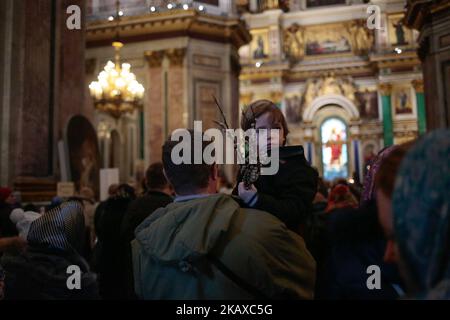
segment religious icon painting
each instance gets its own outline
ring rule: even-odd
[[[298,95],[292,95],[294,96],[286,97],[285,100],[285,114],[287,122],[293,124],[298,123],[301,121],[302,117],[302,101],[300,96]]]
[[[404,17],[403,13],[390,15],[389,14],[387,23],[388,25],[388,32],[389,42],[391,46],[396,47],[401,47],[410,45],[414,42],[414,38],[413,31],[404,26],[403,21],[403,17]]]
[[[269,33],[268,29],[255,29],[251,31],[252,37],[252,41],[250,44],[250,50],[251,58],[255,60],[263,60],[269,58],[270,54],[269,45]]]
[[[346,0],[307,0],[306,3],[307,8],[311,8],[323,6],[337,5],[346,3]]]
[[[333,23],[325,26],[321,25],[308,26],[305,31],[306,51],[306,56],[316,55],[337,54],[350,53],[352,49],[351,44],[351,37],[343,23]]]
[[[364,120],[377,120],[379,117],[378,94],[376,91],[369,91],[368,89],[356,93],[356,97],[358,101],[359,105],[360,117]]]
[[[411,88],[407,86],[399,86],[393,88],[391,100],[392,100],[393,109],[397,118],[399,115],[400,117],[406,117],[410,116],[414,114],[413,107],[413,102]]]
[[[340,118],[329,118],[323,122],[320,128],[322,148],[322,159],[323,175],[325,180],[331,181],[338,178],[347,178],[349,175],[347,141],[347,126]]]

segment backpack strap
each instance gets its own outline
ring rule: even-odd
[[[239,287],[244,290],[251,295],[256,299],[261,300],[268,300],[269,298],[263,293],[258,289],[243,279],[232,271],[221,262],[217,257],[210,253],[208,253],[206,257],[222,274],[234,283]]]

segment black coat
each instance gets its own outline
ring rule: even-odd
[[[349,208],[337,209],[324,215],[325,219],[325,249],[322,253],[317,265],[316,299],[396,299],[399,295],[394,286],[401,288],[401,281],[396,265],[386,264],[383,260],[386,244],[381,227],[378,222],[376,203],[372,201],[357,209]],[[367,268],[372,265],[379,266],[381,271],[381,290],[369,290],[366,284],[368,277]]]
[[[304,151],[302,146],[288,146],[279,148],[280,161],[278,174],[272,175],[260,176],[255,185],[258,191],[258,199],[253,208],[269,212],[284,222],[289,229],[297,231],[299,226],[307,224],[312,212],[312,202],[317,191],[318,175],[317,171],[311,167],[305,158]],[[237,185],[232,194],[238,194]],[[238,184],[242,178],[238,177]]]
[[[162,192],[156,191],[148,191],[145,195],[133,201],[130,205],[123,219],[121,229],[121,238],[125,241],[130,242],[135,238],[134,233],[136,227],[140,224],[152,213],[157,209],[166,206],[173,201],[172,197]]]
[[[6,272],[5,283],[5,299],[10,300],[85,300],[99,299],[97,279],[95,274],[91,273],[85,260],[78,254],[74,252],[71,253],[59,250],[45,248],[29,247],[27,251],[18,255],[4,255],[1,262]],[[67,273],[68,267],[74,265],[80,267],[81,275],[80,281],[81,288],[70,290],[67,285],[68,276],[72,275]]]
[[[14,208],[13,207],[6,204],[0,204],[0,237],[11,237],[19,235],[15,226],[12,222],[9,217],[11,213]]]
[[[120,237],[120,233],[122,221],[132,199],[124,198],[109,198],[104,204],[100,204],[96,211],[96,232],[98,240],[94,249],[93,268],[98,273],[100,294],[103,299],[119,299],[124,298],[126,285],[123,279],[124,262],[120,253],[122,244]]]
[[[148,217],[156,210],[169,204],[173,201],[172,197],[164,193],[156,191],[148,191],[145,195],[135,200],[130,204],[126,213],[122,221],[120,238],[121,240],[120,253],[119,253],[122,264],[123,271],[122,271],[124,287],[125,287],[124,292],[127,295],[122,298],[132,299],[136,298],[134,291],[134,283],[132,261],[131,247],[130,243],[135,237],[135,229]]]

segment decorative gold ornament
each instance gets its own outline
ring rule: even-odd
[[[373,32],[366,27],[364,20],[358,20],[356,21],[352,21],[347,25],[347,29],[350,36],[350,39],[352,50],[355,54],[360,55],[368,54],[371,50],[373,46],[374,42],[374,37]]]
[[[149,51],[145,52],[145,56],[147,60],[148,64],[150,68],[154,68],[161,67],[164,56],[164,50],[159,50],[161,51]]]
[[[417,79],[412,81],[412,84],[417,94],[418,93],[424,93],[424,83],[422,79]]]
[[[335,77],[335,73],[331,72],[317,79],[311,79],[307,81],[303,97],[303,106],[304,108],[309,106],[315,98],[325,95],[339,95],[344,96],[355,104],[359,104],[355,96],[357,89],[351,76],[343,77]]]
[[[387,96],[391,95],[392,91],[392,85],[388,83],[380,83],[378,86],[379,92],[380,90],[381,95],[386,96]]]
[[[305,40],[304,29],[297,24],[293,24],[288,28],[284,30],[283,37],[283,48],[287,58],[289,59],[291,63],[295,63],[301,60],[305,54]]]
[[[171,49],[166,51],[166,54],[170,62],[170,65],[173,66],[182,66],[186,52],[186,48],[178,48],[174,49]]]

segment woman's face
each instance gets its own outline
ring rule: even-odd
[[[278,147],[284,145],[284,131],[283,126],[279,123],[273,124],[271,114],[267,112],[256,118],[255,129],[268,129],[266,130],[275,129],[279,130],[278,138],[274,132],[268,131],[267,140],[268,150],[271,146]]]

